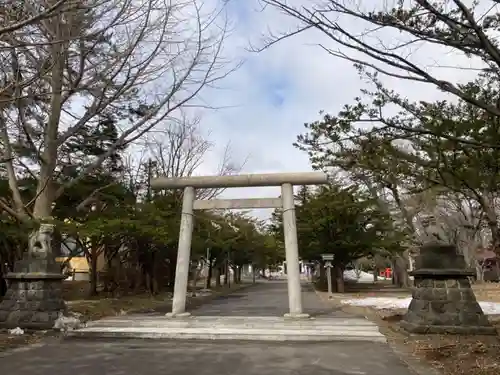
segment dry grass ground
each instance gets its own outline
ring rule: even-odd
[[[166,313],[171,311],[171,293],[166,293],[155,296],[148,294],[141,294],[124,296],[119,298],[106,298],[99,296],[88,298],[87,282],[72,282],[72,285],[65,284],[64,294],[68,307],[69,311],[82,314],[82,319],[86,321],[100,319],[109,316],[114,316],[122,314],[144,312],[153,312]],[[56,332],[27,332],[22,335],[14,335],[10,334],[5,330],[0,330],[0,352],[36,343],[48,336],[54,336]],[[209,295],[203,295],[195,297],[188,297],[187,304],[188,308],[192,309],[218,296],[232,293],[250,284],[231,284],[231,287],[222,286],[219,288],[212,288],[213,293]]]
[[[387,337],[390,343],[397,352],[401,353],[410,366],[423,375],[429,375],[433,372],[445,375],[500,375],[500,336],[466,336],[444,335],[411,335],[400,329],[399,322],[406,310],[378,310],[368,307],[360,307],[341,305],[340,300],[345,299],[372,297],[388,297],[405,298],[409,296],[411,292],[398,289],[387,283],[381,283],[376,285],[364,284],[349,285],[344,295],[335,294],[332,299],[328,299],[326,293],[320,293],[321,297],[330,303],[340,306],[345,311],[365,316],[379,325],[381,330]],[[500,302],[500,284],[491,284],[473,285],[478,300],[494,302]],[[490,320],[500,333],[500,316],[489,316]]]
[[[481,284],[472,285],[477,299],[482,301],[499,302],[500,304],[500,283],[485,283]]]

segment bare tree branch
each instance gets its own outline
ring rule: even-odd
[[[212,151],[214,144],[202,135],[199,128],[200,119],[198,118],[191,120],[185,115],[181,121],[172,122],[166,130],[154,136],[148,145],[153,160],[155,164],[155,175],[160,175],[168,177],[183,177],[193,175],[201,166],[208,152]],[[223,154],[216,173],[219,175],[225,175],[237,173],[243,166],[235,163],[231,155],[230,144],[225,146]],[[222,193],[224,189],[197,189],[197,195],[198,199],[210,199]]]
[[[52,204],[68,188],[74,185],[103,165],[112,155],[139,140],[153,129],[183,121],[182,107],[196,105],[201,92],[224,78],[238,67],[223,58],[222,47],[227,36],[227,20],[221,16],[221,9],[211,9],[198,0],[176,2],[168,0],[152,0],[144,4],[129,0],[91,0],[82,7],[73,2],[64,3],[49,13],[2,34],[0,41],[0,60],[9,63],[0,68],[0,114],[5,123],[1,141],[7,153],[2,156],[8,169],[12,165],[9,182],[13,196],[12,201],[19,205],[19,195],[15,186],[22,171],[14,168],[13,162],[30,169],[27,174],[38,176],[38,185],[33,204],[33,217],[38,218],[50,217]],[[76,177],[69,179],[62,172],[74,157],[71,144],[89,135],[106,121],[112,123],[119,133],[116,138],[99,156],[79,155],[82,166]],[[171,166],[177,174],[189,172],[179,164]],[[186,155],[194,161],[195,155]]]
[[[52,17],[57,12],[61,12],[78,6],[78,2],[71,0],[59,0],[52,5],[49,5],[44,9],[33,12],[25,13],[27,9],[31,8],[30,4],[24,4],[25,8],[13,6],[14,18],[21,18],[21,20],[0,28],[0,38],[4,34],[15,32],[29,25],[31,25],[45,19]],[[0,10],[0,20],[1,18],[5,23],[9,17],[8,10],[3,7]],[[35,8],[40,9],[40,5]],[[37,1],[38,5],[41,2]]]
[[[371,69],[390,77],[432,84],[438,88],[455,96],[496,116],[500,116],[500,110],[497,106],[472,96],[460,85],[437,75],[401,53],[397,53],[397,49],[413,44],[427,44],[450,48],[463,55],[477,57],[483,64],[481,69],[491,72],[500,78],[500,49],[491,33],[498,25],[497,9],[492,5],[487,13],[479,12],[479,5],[467,6],[460,0],[453,0],[454,8],[448,0],[433,3],[423,0],[412,2],[398,2],[391,7],[368,10],[361,9],[357,2],[330,0],[321,3],[311,2],[311,5],[295,6],[284,0],[261,0],[262,3],[298,21],[299,25],[297,29],[277,36],[272,34],[264,41],[264,45],[252,50],[259,51],[268,48],[280,41],[301,32],[312,29],[319,31],[338,46],[339,50],[322,46],[332,55],[352,62],[360,69]],[[374,37],[378,30],[383,30],[386,36],[389,30],[401,35],[387,43],[374,44],[372,40],[381,40]],[[352,28],[360,24],[366,26],[380,27],[361,34]],[[359,54],[364,55],[367,59],[357,58]],[[385,47],[393,44],[401,42],[391,47]]]

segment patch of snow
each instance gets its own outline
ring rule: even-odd
[[[485,315],[500,315],[500,303],[481,301],[479,301],[479,305],[480,305]]]
[[[210,295],[214,292],[213,291],[209,289],[201,289],[194,292],[190,292],[187,294],[191,297],[202,297]]]
[[[202,289],[198,291],[197,296],[201,297],[210,295],[214,292],[212,290],[208,289]]]
[[[374,278],[373,274],[362,271],[356,271],[352,269],[350,270],[345,270],[343,276],[344,276],[344,280],[347,281],[362,283],[372,283],[374,282]],[[384,278],[379,276],[378,279],[386,279]]]
[[[17,327],[13,329],[9,329],[8,332],[9,335],[18,336],[23,335],[25,333],[24,330],[19,327]]]
[[[407,309],[412,299],[411,297],[407,298],[401,298],[391,297],[393,298],[385,297],[368,297],[366,298],[354,299],[342,300],[340,303],[354,306],[367,307],[372,307],[376,309]]]
[[[55,322],[53,328],[57,330],[64,332],[86,327],[86,323],[82,321],[82,314],[78,313],[72,313],[68,316],[64,316],[63,313],[59,313],[59,317]]]
[[[366,307],[371,307],[382,310],[383,309],[395,310],[396,309],[407,309],[412,299],[411,297],[404,298],[388,297],[366,297],[368,298],[354,299],[342,300],[341,303],[346,305]],[[500,315],[500,303],[493,302],[479,301],[479,303],[485,315]]]

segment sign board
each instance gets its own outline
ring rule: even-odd
[[[326,261],[330,261],[334,260],[334,254],[322,254],[322,259]]]

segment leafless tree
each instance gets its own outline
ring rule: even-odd
[[[150,152],[157,166],[157,173],[167,177],[176,177],[191,176],[196,169],[200,167],[206,154],[213,146],[211,142],[200,134],[199,124],[200,118],[190,119],[185,115],[180,121],[171,122],[163,132],[154,134],[148,146]]]
[[[424,45],[436,47],[436,54],[453,51],[458,55],[474,59],[478,64],[471,71],[488,72],[498,79],[500,75],[500,49],[497,42],[497,30],[500,25],[497,0],[489,0],[466,2],[459,0],[440,0],[432,2],[425,0],[405,1],[401,0],[373,2],[363,2],[347,0],[306,1],[260,0],[266,7],[274,9],[298,21],[297,27],[291,31],[272,33],[256,51],[268,48],[284,39],[294,36],[307,30],[317,30],[331,41],[333,45],[319,44],[330,55],[352,62],[360,69],[375,71],[383,75],[403,80],[432,84],[441,90],[452,94],[496,116],[500,116],[500,108],[493,103],[478,99],[457,82],[453,82],[438,70],[430,69],[417,59],[418,53],[413,53]],[[278,26],[271,25],[275,31]]]
[[[53,203],[65,190],[96,169],[117,150],[125,147],[166,122],[173,122],[187,103],[194,107],[201,91],[227,76],[235,67],[222,58],[222,50],[227,30],[227,22],[221,17],[219,9],[209,10],[199,0],[151,0],[144,3],[131,0],[87,0],[84,7],[56,12],[26,26],[2,35],[0,54],[3,64],[0,70],[0,139],[5,167],[12,196],[9,202],[5,199],[0,200],[0,207],[20,220],[42,220],[50,217]],[[114,122],[119,134],[105,152],[96,157],[89,157],[75,178],[61,179],[63,169],[69,161],[62,161],[64,153],[71,152],[71,145],[85,135],[109,122]],[[28,174],[37,180],[36,196],[28,202],[24,201],[19,185],[20,174]]]
[[[200,118],[189,119],[186,115],[177,120],[170,122],[167,128],[160,132],[156,132],[150,136],[151,140],[147,143],[155,169],[154,175],[159,175],[167,177],[187,177],[192,175],[201,167],[208,152],[212,151],[215,144],[209,139],[210,133],[206,136],[203,135],[200,128]],[[238,173],[244,165],[235,162],[231,153],[230,142],[224,148],[218,167],[214,174],[222,176]],[[210,199],[220,194],[225,189],[197,189],[197,195],[198,199]]]
[[[4,33],[5,34],[11,33],[19,30],[45,19],[50,18],[57,13],[66,11],[80,7],[83,5],[80,1],[68,0],[44,1],[34,1],[26,0],[18,3],[11,3],[7,5],[0,5],[0,19],[3,25],[0,29],[0,39]]]
[[[425,229],[422,221],[423,217],[430,215],[434,218],[439,237],[449,243],[455,245],[464,256],[469,266],[476,269],[478,279],[482,278],[482,270],[477,260],[477,254],[479,249],[486,248],[491,238],[489,231],[485,226],[484,214],[481,208],[476,202],[465,195],[454,192],[433,189],[420,193],[414,194],[406,199],[405,203],[414,214],[414,225],[416,229],[416,234],[417,240],[423,240]]]
[[[384,181],[374,181],[361,172],[357,172],[355,178],[359,181],[366,187],[370,194],[375,200],[379,209],[384,213],[394,218],[394,229],[398,229],[402,232],[413,233],[414,229],[411,219],[412,215],[407,206],[403,204],[402,195],[403,186],[398,184],[390,178]],[[409,280],[408,269],[411,269],[411,256],[410,251],[413,243],[401,244],[407,248],[403,253],[390,254],[393,266],[395,283],[400,286],[409,287]]]

